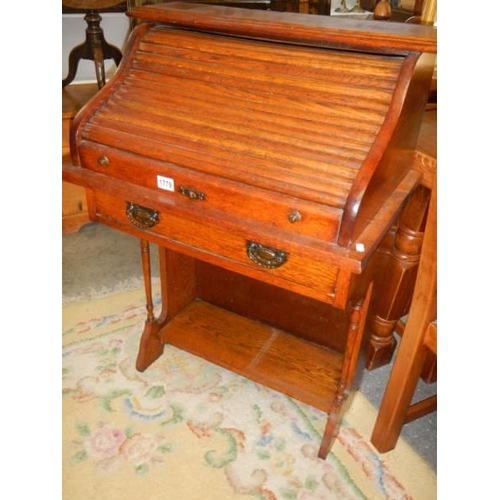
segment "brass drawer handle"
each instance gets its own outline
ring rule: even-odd
[[[178,192],[182,195],[188,197],[189,199],[196,200],[202,200],[202,201],[206,199],[206,196],[204,192],[198,191],[193,188],[187,188],[183,186],[178,187]]]
[[[247,241],[247,255],[252,261],[265,268],[273,269],[282,266],[287,260],[287,254],[283,251],[262,245],[259,243],[251,241]]]
[[[159,212],[155,210],[144,207],[131,202],[126,202],[126,215],[129,220],[136,226],[142,229],[147,229],[152,227],[159,222]]]

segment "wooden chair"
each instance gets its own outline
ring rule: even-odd
[[[427,210],[430,199],[430,190],[432,186],[432,180],[436,167],[437,145],[437,66],[427,96],[427,105],[415,151],[414,168],[421,171],[423,175],[422,187],[416,190],[408,201],[391,236],[387,238],[383,250],[386,257],[385,262],[381,267],[382,271],[375,285],[374,301],[368,323],[369,339],[366,350],[366,369],[373,370],[388,364],[392,361],[397,344],[395,334],[401,334],[401,325],[400,318],[408,313],[417,273]],[[409,24],[418,23],[432,26],[436,20],[437,0],[425,0],[421,2],[415,2],[414,12],[422,11],[418,18],[414,16]],[[435,381],[436,376],[432,373],[434,360],[429,356],[427,375],[422,378],[428,382]]]
[[[400,344],[372,433],[371,441],[380,453],[392,450],[398,441],[403,425],[437,410],[437,394],[412,404],[419,377],[428,382],[436,381],[437,365],[437,199],[436,132],[435,126],[430,128],[424,121],[415,158],[415,168],[423,173],[423,186],[431,189],[431,195],[425,227],[419,266],[407,321],[403,327],[400,320],[396,326],[396,330],[401,336]],[[422,0],[415,2],[415,19],[409,21],[431,25],[437,20],[437,0]],[[437,103],[437,85],[430,89],[429,103]]]
[[[437,356],[437,200],[436,175],[434,171],[431,197],[424,235],[419,267],[410,309],[400,344],[381,404],[370,440],[380,453],[392,450],[396,445],[403,425],[427,414],[437,409],[437,395],[412,404],[412,400],[428,353],[430,352]]]

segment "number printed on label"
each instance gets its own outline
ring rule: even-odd
[[[174,179],[166,177],[159,175],[157,175],[157,184],[158,188],[169,191],[173,192],[175,190],[174,183]]]

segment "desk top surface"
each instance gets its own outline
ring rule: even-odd
[[[343,48],[353,50],[371,50],[388,53],[406,53],[410,51],[437,53],[437,29],[431,26],[400,23],[390,23],[368,20],[349,19],[339,16],[307,15],[297,13],[266,11],[178,2],[170,2],[166,4],[144,6],[127,12],[130,17],[174,26],[237,36],[241,36],[309,45]]]

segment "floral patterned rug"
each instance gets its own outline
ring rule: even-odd
[[[368,442],[376,411],[359,392],[344,419],[340,434],[326,460],[318,459],[317,454],[326,418],[326,414],[168,345],[163,356],[142,374],[135,370],[135,358],[145,316],[143,292],[139,289],[115,293],[91,301],[67,301],[63,308],[63,423],[62,436],[63,458],[63,500],[126,500],[139,499],[200,500],[253,499],[266,500],[407,499],[424,500],[436,498],[436,475],[404,441],[400,440],[395,450],[382,456]]]

